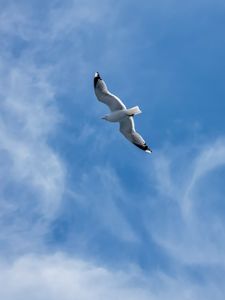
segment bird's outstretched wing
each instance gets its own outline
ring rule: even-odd
[[[120,99],[116,96],[109,92],[109,91],[105,83],[101,78],[98,72],[96,72],[94,78],[94,88],[97,99],[105,104],[109,107],[111,111],[126,109],[126,107]]]
[[[144,140],[139,133],[136,132],[135,129],[133,117],[124,117],[120,122],[120,132],[131,142],[138,147],[146,152],[151,153],[152,151],[146,144]]]

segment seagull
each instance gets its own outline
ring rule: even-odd
[[[102,102],[108,106],[111,112],[111,113],[102,117],[102,119],[112,122],[120,122],[120,132],[131,142],[136,146],[141,149],[150,154],[152,151],[147,145],[146,143],[139,133],[136,132],[134,122],[134,115],[142,113],[138,106],[133,107],[129,109],[127,109],[123,102],[116,96],[111,93],[108,89],[105,83],[100,76],[100,75],[97,71],[94,76],[94,88],[95,94],[98,100]]]

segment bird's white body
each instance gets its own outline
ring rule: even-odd
[[[119,122],[123,119],[128,116],[133,116],[141,113],[141,111],[137,105],[136,107],[135,107],[128,109],[124,109],[113,111],[113,112],[109,114],[104,116],[105,117],[101,118],[111,122]]]
[[[98,72],[96,72],[94,78],[94,88],[97,99],[107,105],[112,112],[102,118],[106,120],[112,122],[120,122],[120,132],[130,141],[135,145],[141,149],[148,153],[152,152],[143,139],[140,134],[136,132],[134,124],[133,116],[142,113],[138,106],[132,107],[134,108],[127,109],[123,102],[116,96],[109,92],[105,83],[100,76]]]
[[[106,115],[103,117],[101,118],[104,119],[110,122],[120,122],[123,118],[127,116],[126,112],[124,111],[126,110],[118,110]]]

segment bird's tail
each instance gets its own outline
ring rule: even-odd
[[[140,108],[137,106],[131,108],[126,110],[126,114],[129,116],[133,116],[137,114],[140,114],[141,112]]]

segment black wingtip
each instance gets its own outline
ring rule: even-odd
[[[102,80],[99,73],[97,72],[96,71],[94,78],[94,87],[96,87],[98,80]]]
[[[133,144],[142,150],[148,152],[148,153],[152,153],[152,151],[146,144],[146,143],[142,145],[135,143],[133,143]]]

